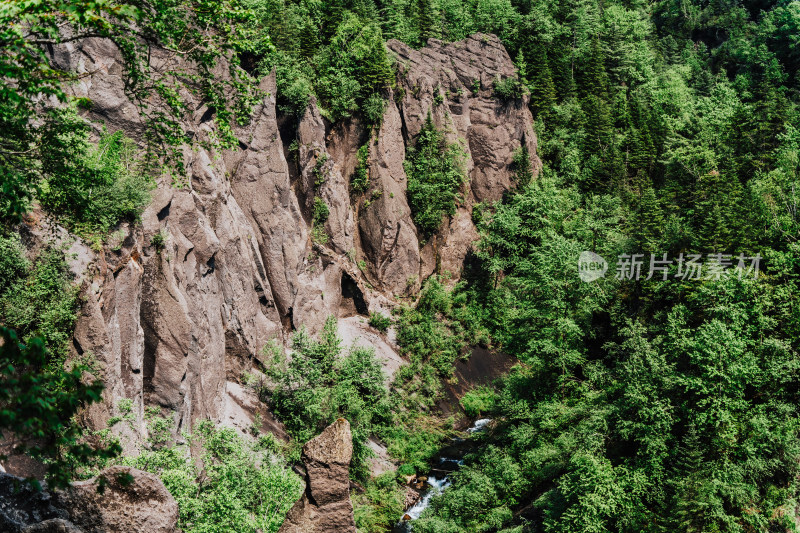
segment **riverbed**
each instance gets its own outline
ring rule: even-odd
[[[411,507],[405,511],[403,518],[393,529],[393,533],[411,533],[413,529],[413,521],[418,519],[426,509],[430,506],[432,499],[440,495],[451,486],[450,475],[463,465],[463,457],[458,457],[453,454],[453,456],[443,455],[437,459],[427,477],[426,483],[418,501]],[[475,421],[471,427],[466,430],[470,435],[481,432],[487,429],[492,419],[480,419]],[[443,450],[465,450],[468,439],[453,439],[450,446]]]

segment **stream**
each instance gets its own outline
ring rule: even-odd
[[[409,533],[413,532],[412,522],[420,517],[423,512],[429,507],[432,498],[443,493],[452,483],[449,478],[450,474],[460,468],[464,459],[443,455],[438,458],[437,467],[432,468],[427,477],[425,486],[418,501],[411,507],[405,511],[403,518],[393,529],[392,533]],[[466,431],[471,434],[484,431],[492,419],[479,419]],[[456,448],[466,442],[464,439],[456,438],[446,450]]]

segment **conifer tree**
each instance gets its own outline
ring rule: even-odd
[[[700,501],[702,480],[703,455],[699,435],[694,424],[692,424],[676,450],[675,459],[675,474],[672,478],[678,481],[674,484],[674,513],[676,530],[687,531],[692,533],[702,531],[704,509],[705,505]]]
[[[635,215],[632,220],[631,234],[634,238],[637,250],[654,253],[657,252],[658,245],[664,221],[662,210],[655,192],[652,186],[645,186],[641,191],[637,204],[634,208]],[[642,179],[643,183],[647,179]]]
[[[548,113],[552,106],[556,104],[556,93],[553,78],[547,55],[543,50],[538,54],[534,63],[537,67],[533,70],[531,84],[531,107],[536,115],[544,115]]]
[[[309,59],[313,57],[319,46],[318,30],[310,17],[307,17],[303,22],[299,32],[299,46],[300,56],[305,59]]]
[[[528,75],[528,70],[526,62],[521,48],[517,54],[514,62],[517,72],[517,76],[521,83],[527,85],[529,80]]]
[[[608,78],[605,66],[605,57],[599,36],[595,35],[592,40],[591,47],[581,77],[581,91],[583,95],[594,95],[606,99],[608,98]]]
[[[436,21],[433,5],[431,0],[417,0],[417,13],[419,36],[422,46],[426,43],[429,38],[436,37],[435,33]]]

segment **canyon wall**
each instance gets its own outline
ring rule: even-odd
[[[120,424],[124,446],[133,446],[145,436],[144,407],[157,406],[174,421],[176,437],[202,418],[242,426],[251,422],[258,405],[240,384],[244,371],[261,365],[261,350],[271,338],[286,343],[294,329],[303,326],[316,333],[329,315],[338,316],[349,340],[371,335],[362,317],[374,309],[386,312],[400,300],[412,301],[426,277],[447,271],[455,280],[477,235],[471,215],[474,203],[498,201],[513,185],[512,154],[523,142],[528,148],[534,169],[539,168],[533,122],[525,97],[511,103],[495,97],[493,79],[515,74],[512,61],[497,37],[478,34],[460,42],[447,44],[431,39],[425,49],[415,50],[395,40],[387,43],[398,64],[397,84],[387,93],[387,107],[381,124],[373,133],[356,118],[331,125],[312,100],[302,119],[282,115],[277,109],[274,73],[260,81],[264,99],[254,108],[249,123],[235,130],[239,148],[216,154],[196,144],[184,149],[185,178],[162,176],[140,224],[123,226],[102,249],[94,250],[79,242],[71,243],[71,264],[81,284],[82,303],[73,342],[76,355],[91,352],[102,368],[106,399],[85,414],[86,424],[103,428],[121,398],[133,399],[138,424]],[[450,142],[458,142],[466,154],[467,179],[458,209],[431,238],[423,241],[414,224],[406,193],[405,154],[429,114]],[[102,40],[87,40],[53,52],[61,66],[85,74],[74,92],[91,100],[92,108],[84,114],[95,124],[139,139],[142,127],[136,108],[125,97],[113,48]],[[349,186],[359,146],[369,143],[369,188],[355,195]],[[199,101],[187,128],[197,141],[214,133],[208,108]],[[320,197],[330,209],[324,229],[328,240],[312,236],[313,198]],[[381,338],[378,353],[390,372],[403,362],[389,338]],[[41,241],[53,229],[34,216],[24,229],[32,241]],[[280,422],[266,416],[267,429],[280,434]]]

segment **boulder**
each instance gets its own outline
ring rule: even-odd
[[[0,532],[12,533],[175,533],[178,517],[178,505],[158,477],[152,474],[128,467],[117,466],[106,469],[98,477],[75,483],[63,491],[37,490],[23,479],[9,475],[0,474]],[[102,491],[97,490],[100,478],[106,479],[106,483]]]
[[[24,531],[26,527],[53,519],[67,520],[69,516],[66,510],[57,506],[49,493],[43,490],[37,490],[21,477],[5,474],[0,474],[0,531],[7,533],[18,533]]]
[[[352,505],[349,495],[349,464],[352,457],[352,437],[349,422],[339,418],[319,435],[307,443],[303,448],[303,459],[307,474],[307,487],[305,492],[288,513],[279,533],[356,532]]]
[[[97,478],[75,483],[67,489],[56,493],[57,505],[67,509],[72,522],[87,533],[104,533],[108,532],[133,533],[170,533],[175,532],[178,518],[178,504],[156,475],[128,467],[118,466],[107,469]],[[98,481],[101,476],[105,479],[107,484],[102,492],[98,490]]]

